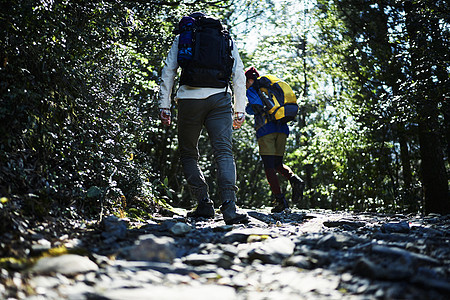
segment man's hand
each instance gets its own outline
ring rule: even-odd
[[[165,126],[170,126],[171,122],[171,114],[170,109],[165,108],[161,108],[160,111],[160,118],[162,122]]]
[[[233,129],[239,129],[241,127],[245,120],[245,114],[242,112],[236,112],[234,117],[233,124]]]

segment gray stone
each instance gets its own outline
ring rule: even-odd
[[[413,270],[409,264],[405,264],[391,263],[384,267],[381,263],[377,263],[365,258],[360,258],[353,268],[354,272],[362,276],[367,277],[374,279],[395,280],[402,280],[410,278],[413,274]]]
[[[394,232],[399,233],[409,233],[410,229],[409,223],[406,221],[402,221],[400,222],[394,222],[383,224],[381,227],[381,231],[385,233],[390,233]]]
[[[238,253],[238,249],[234,245],[226,244],[220,244],[218,248],[226,255],[230,257],[235,257]]]
[[[217,272],[217,267],[213,265],[207,265],[199,267],[189,266],[183,263],[179,263],[175,261],[172,263],[159,262],[139,261],[130,261],[118,260],[114,262],[116,267],[134,272],[138,272],[142,270],[147,270],[156,271],[165,274],[175,273],[177,274],[186,275],[195,273],[196,274],[204,274],[213,273]]]
[[[113,215],[112,215],[105,218],[102,223],[105,231],[103,233],[102,231],[102,236],[109,242],[113,242],[117,240],[118,239],[122,239],[126,237],[127,231],[127,223],[123,220]]]
[[[295,281],[295,285],[301,293],[306,293],[312,291],[316,294],[322,294],[326,295],[328,292],[326,291],[331,291],[335,290],[338,286],[339,282],[339,277],[330,276],[323,270],[317,269],[310,272],[301,275],[304,275],[298,279],[300,280]],[[313,299],[310,296],[309,299]]]
[[[83,243],[80,239],[74,238],[76,239],[71,239],[64,242],[64,246],[67,248],[79,248],[85,245]]]
[[[37,253],[49,250],[51,247],[51,242],[45,239],[40,239],[38,240],[32,244],[31,248],[34,253]]]
[[[30,285],[34,288],[46,288],[44,289],[52,288],[56,286],[61,283],[59,279],[55,277],[51,276],[43,276],[39,275],[34,277],[30,280]]]
[[[91,294],[95,292],[94,288],[82,282],[75,282],[74,284],[68,285],[64,285],[59,287],[58,290],[61,294],[67,295],[67,299],[86,299],[86,294]]]
[[[293,266],[304,269],[311,269],[312,267],[312,265],[309,258],[305,256],[301,255],[296,255],[288,258],[284,263],[284,265],[289,266]]]
[[[180,222],[175,224],[169,229],[169,233],[170,232],[176,236],[182,236],[188,233],[192,230],[192,227],[188,225],[185,223]]]
[[[234,227],[233,225],[225,225],[221,226],[216,226],[212,228],[214,232],[227,232],[231,231]]]
[[[284,237],[279,237],[281,238],[269,239],[263,242],[248,253],[249,260],[261,259],[260,260],[266,263],[271,263],[276,264],[280,263],[285,258],[289,256],[293,253],[295,246],[294,242],[291,241],[291,239]]]
[[[436,265],[440,265],[440,261],[438,260],[425,255],[412,252],[396,247],[391,247],[378,245],[374,245],[372,248],[372,252],[379,253],[384,255],[399,256],[403,258],[404,260],[409,262],[414,261],[428,263]]]
[[[323,225],[327,227],[340,227],[347,230],[351,230],[357,228],[365,226],[365,223],[361,222],[357,222],[345,220],[341,220],[337,221],[327,221],[323,222]]]
[[[121,300],[125,299],[142,300],[152,299],[165,300],[225,300],[236,299],[236,293],[234,288],[224,286],[216,285],[188,286],[179,285],[175,287],[165,286],[148,285],[148,286],[141,288],[133,288],[135,289],[126,288],[113,290],[109,290],[99,295],[107,299],[114,300]]]
[[[158,237],[150,234],[148,235],[141,236],[135,246],[130,249],[128,256],[130,260],[143,261],[168,262],[172,262],[176,256],[176,251],[174,245],[174,239],[170,237]]]
[[[276,235],[274,232],[267,229],[253,228],[246,228],[242,229],[234,230],[230,232],[229,232],[223,237],[222,242],[226,244],[231,244],[235,242],[242,243],[246,243],[249,236],[255,235],[260,236],[268,236],[268,237]]]
[[[305,251],[304,253],[309,259],[312,264],[317,267],[318,266],[328,265],[333,259],[334,258],[330,257],[330,253],[329,251],[315,250]]]
[[[98,270],[98,266],[88,258],[83,256],[76,255],[70,254],[60,256],[56,257],[46,257],[39,259],[35,266],[32,269],[33,272],[44,274],[53,273],[60,273],[66,275],[74,275],[79,273],[83,273]]]
[[[442,279],[437,279],[416,275],[411,280],[411,282],[427,288],[437,289],[441,291],[450,295],[450,282],[446,280]]]
[[[190,265],[195,265],[195,266],[207,264],[214,264],[218,266],[226,269],[230,268],[233,263],[232,262],[229,257],[226,257],[222,255],[216,254],[209,254],[205,255],[197,254],[194,253],[183,258],[183,262]]]
[[[378,268],[376,264],[375,264],[371,261],[365,258],[360,258],[355,265],[353,269],[353,272],[359,275],[371,278],[378,278],[379,269]]]
[[[317,245],[322,247],[329,248],[339,248],[340,244],[337,240],[335,236],[333,234],[329,234],[327,235],[326,235],[318,241]]]

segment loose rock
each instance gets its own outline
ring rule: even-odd
[[[74,275],[80,273],[84,273],[98,270],[98,266],[88,258],[83,256],[76,255],[70,254],[60,256],[56,257],[44,257],[38,260],[36,264],[31,270],[36,273],[43,274],[60,273],[64,275]]]

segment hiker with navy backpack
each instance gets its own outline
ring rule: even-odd
[[[302,198],[305,185],[302,179],[298,176],[287,166],[283,164],[283,157],[285,152],[286,142],[289,132],[288,122],[293,120],[296,116],[298,112],[298,108],[295,95],[290,87],[283,81],[272,75],[260,76],[257,70],[253,66],[245,72],[248,103],[246,108],[246,112],[254,116],[254,125],[259,149],[259,153],[262,159],[266,176],[274,198],[274,206],[271,211],[273,213],[279,213],[289,208],[289,204],[281,190],[277,172],[290,181],[292,189],[292,203],[298,203]]]
[[[171,122],[171,94],[178,67],[182,68],[179,87],[175,97],[178,107],[178,140],[181,161],[185,177],[197,201],[197,207],[188,213],[187,217],[200,218],[215,218],[214,202],[210,198],[208,185],[198,163],[199,156],[198,143],[201,132],[203,128],[207,129],[218,171],[217,176],[219,196],[221,201],[220,211],[226,224],[234,224],[248,222],[247,214],[238,210],[236,206],[236,171],[234,159],[232,152],[232,128],[239,129],[245,118],[244,114],[246,98],[244,67],[239,55],[238,51],[229,34],[223,27],[220,21],[202,13],[198,12],[181,18],[176,37],[165,61],[165,65],[162,71],[160,91],[160,118],[163,124],[169,126]],[[234,108],[232,102],[230,81],[233,77],[233,88]]]

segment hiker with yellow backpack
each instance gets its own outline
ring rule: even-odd
[[[254,115],[254,125],[259,148],[259,153],[262,159],[266,176],[274,198],[274,205],[271,211],[273,213],[279,213],[289,208],[289,204],[281,190],[277,172],[290,181],[292,189],[292,203],[298,203],[302,198],[305,185],[304,181],[298,176],[287,166],[283,164],[283,159],[286,146],[286,142],[289,132],[288,122],[294,119],[298,112],[298,108],[295,95],[290,87],[283,81],[272,75],[260,76],[257,70],[253,66],[245,72],[248,103],[246,109],[247,114]]]

